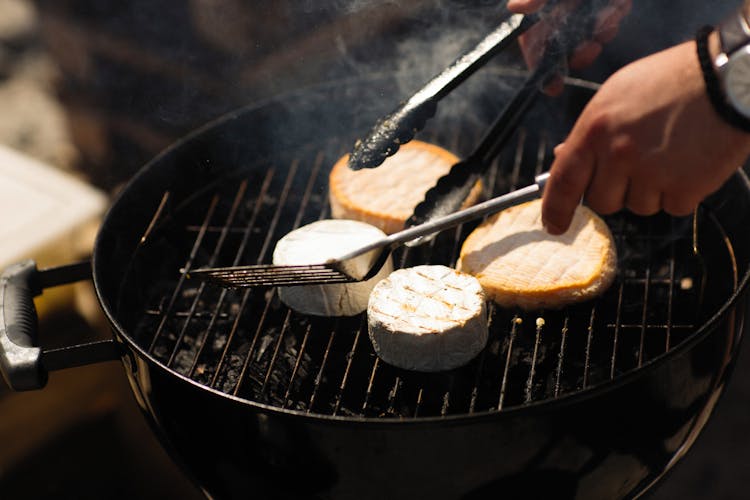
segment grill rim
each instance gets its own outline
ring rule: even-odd
[[[277,416],[288,416],[318,422],[345,422],[357,425],[378,425],[457,423],[468,421],[479,421],[516,416],[519,412],[534,413],[549,411],[600,396],[623,386],[655,369],[666,360],[689,350],[715,330],[718,324],[744,293],[750,281],[750,267],[739,280],[736,288],[715,313],[676,347],[649,360],[640,367],[606,381],[556,397],[501,409],[449,415],[400,418],[330,415],[284,408],[254,401],[225,393],[191,379],[166,366],[145,350],[132,338],[114,314],[111,301],[107,297],[102,283],[101,256],[106,238],[104,229],[124,202],[124,198],[142,183],[151,183],[150,176],[161,168],[163,161],[174,152],[189,147],[190,142],[217,126],[240,116],[249,111],[284,99],[289,95],[276,97],[233,111],[202,126],[175,143],[156,156],[134,175],[127,185],[118,195],[105,215],[96,239],[92,256],[92,273],[95,292],[106,317],[113,329],[115,339],[137,353],[154,367],[210,393]],[[739,182],[750,197],[750,180],[742,169],[738,169],[729,182]],[[343,84],[339,81],[314,88],[334,87]],[[305,89],[290,94],[304,93]],[[126,363],[127,355],[123,355],[122,360]]]

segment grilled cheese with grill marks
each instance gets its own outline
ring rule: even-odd
[[[485,296],[479,283],[474,277],[440,265],[424,265],[398,270],[376,285],[371,293],[368,305],[368,331],[375,351],[382,360],[397,367],[426,372],[434,372],[456,368],[469,362],[485,347],[488,337],[488,322]]]

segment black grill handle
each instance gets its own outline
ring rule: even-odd
[[[43,351],[37,344],[38,330],[37,314],[33,299],[42,293],[43,288],[78,281],[90,277],[91,273],[90,263],[86,262],[39,271],[34,261],[28,260],[8,267],[0,276],[0,370],[6,382],[11,389],[18,391],[40,389],[46,385],[49,370],[71,367],[119,357],[118,350],[113,340],[101,341]]]
[[[0,315],[0,368],[7,384],[14,390],[26,390],[44,387],[47,380],[47,373],[41,368],[41,348],[35,347],[38,328],[37,315],[32,298],[41,293],[36,266],[32,261],[25,261],[7,268],[0,277],[0,305],[2,309]]]

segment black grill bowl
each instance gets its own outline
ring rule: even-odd
[[[493,331],[487,350],[468,366],[445,374],[416,375],[377,362],[362,326],[364,318],[312,320],[282,308],[272,290],[228,291],[179,280],[181,267],[268,261],[275,241],[292,228],[326,216],[326,178],[332,162],[394,102],[381,96],[403,95],[391,78],[329,84],[240,110],[190,135],[151,162],[128,185],[107,215],[95,247],[93,269],[97,294],[111,322],[137,400],[167,447],[202,488],[215,498],[627,498],[643,492],[686,452],[708,418],[727,379],[745,324],[750,190],[746,176],[738,172],[699,212],[696,241],[702,256],[692,256],[691,222],[662,216],[644,220],[621,213],[607,220],[617,236],[621,271],[615,284],[600,300],[556,312],[493,311]],[[587,86],[570,84],[563,98],[540,102],[494,167],[488,181],[489,190],[500,191],[522,185],[549,164],[551,148],[560,140],[592,92]],[[425,132],[426,138],[466,155],[518,77],[502,71],[488,74],[449,99]],[[460,240],[470,228],[464,228],[423,251],[396,257],[402,265],[425,260],[452,263]],[[534,328],[538,316],[545,317],[545,329]]]

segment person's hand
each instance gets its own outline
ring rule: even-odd
[[[611,0],[608,6],[601,9],[597,15],[591,39],[582,43],[575,49],[568,62],[569,67],[576,70],[584,68],[594,62],[601,52],[604,44],[612,40],[617,34],[621,21],[630,12],[632,0]],[[527,65],[531,68],[535,67],[542,54],[544,45],[551,34],[552,26],[548,20],[542,20],[518,39]],[[508,0],[507,7],[511,12],[528,14],[538,11],[548,0]],[[545,91],[552,96],[558,94],[562,91],[563,85],[562,77],[555,79],[546,86]],[[552,18],[578,5],[581,0],[565,0],[553,12]]]
[[[725,123],[713,109],[706,93],[694,42],[687,42],[637,61],[621,69],[606,81],[585,108],[565,142],[556,148],[550,177],[543,196],[542,220],[550,234],[559,234],[568,229],[574,211],[582,197],[591,208],[600,213],[607,214],[626,208],[639,215],[650,215],[662,210],[677,216],[690,214],[701,200],[718,188],[750,156],[750,134],[740,131]],[[711,42],[715,52],[717,43],[714,35]]]

